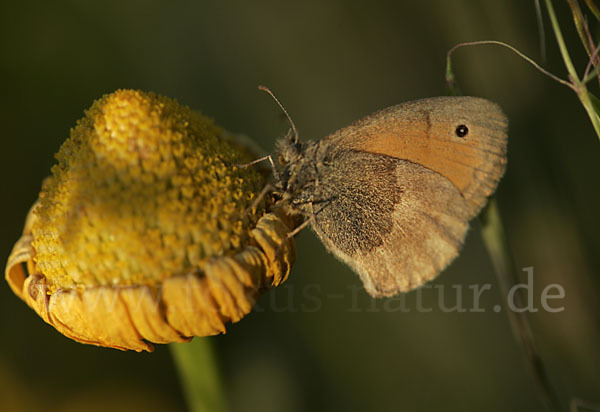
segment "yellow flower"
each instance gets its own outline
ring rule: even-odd
[[[252,152],[206,118],[169,98],[131,90],[119,90],[96,101],[79,122],[56,156],[58,162],[44,183],[38,200],[28,215],[23,236],[15,246],[6,267],[6,278],[13,290],[47,322],[67,336],[81,342],[124,349],[152,350],[151,342],[162,343],[187,341],[193,336],[203,336],[226,332],[224,323],[237,321],[250,311],[259,292],[279,284],[286,279],[294,259],[294,244],[287,236],[294,223],[265,198],[254,210],[252,206],[265,183],[264,177],[253,168],[238,168],[237,164],[251,160]]]

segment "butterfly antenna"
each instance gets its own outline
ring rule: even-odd
[[[275,101],[281,109],[285,115],[290,125],[293,132],[293,137],[292,141],[294,144],[298,143],[298,134],[297,129],[293,121],[288,113],[284,107],[280,102],[275,96],[271,90],[265,86],[259,85],[258,88],[259,90],[264,91],[270,95]]]

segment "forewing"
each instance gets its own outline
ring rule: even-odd
[[[498,105],[485,99],[473,97],[438,97],[403,103],[369,115],[325,138],[337,146],[404,159],[423,166],[442,175],[455,185],[466,200],[471,216],[475,216],[485,204],[488,198],[494,191],[505,170],[507,145],[507,119]],[[462,125],[466,126],[468,131],[466,136],[457,136],[456,129]]]

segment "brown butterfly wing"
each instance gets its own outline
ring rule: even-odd
[[[415,288],[432,279],[456,257],[461,246],[467,229],[470,213],[463,197],[449,181],[437,173],[414,163],[385,156],[362,152],[348,151],[338,158],[335,163],[340,172],[325,183],[335,185],[337,195],[314,215],[312,227],[329,250],[355,270],[360,276],[368,293],[375,297],[389,296]],[[352,179],[344,178],[346,170],[355,169],[361,164],[360,175]]]
[[[313,218],[313,227],[328,249],[358,272],[368,292],[375,297],[389,296],[415,288],[432,279],[457,256],[464,239],[470,219],[477,214],[495,188],[504,171],[506,162],[507,120],[498,106],[484,99],[468,97],[441,97],[402,104],[371,115],[321,140],[329,153],[336,153],[330,164],[336,169],[322,174],[321,192],[316,198],[329,199]],[[463,138],[456,135],[457,126],[466,126],[469,132]]]
[[[467,202],[472,216],[476,215],[485,204],[488,198],[494,191],[505,170],[507,145],[507,119],[498,105],[485,99],[473,97],[437,97],[405,103],[382,110],[364,118],[345,128],[325,138],[333,142],[339,147],[353,148],[362,151],[381,154],[407,160],[437,172],[452,182],[459,190]],[[463,137],[456,136],[456,128],[461,125],[468,127],[468,134]]]

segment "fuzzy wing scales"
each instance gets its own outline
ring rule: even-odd
[[[330,251],[358,273],[368,293],[375,297],[390,296],[416,288],[432,279],[450,263],[458,254],[466,233],[471,215],[469,208],[459,191],[450,181],[439,174],[409,161],[361,152],[349,152],[345,158],[336,160],[337,166],[352,168],[359,164],[363,165],[359,179],[344,178],[345,174],[335,182],[337,193],[343,193],[314,216],[313,228]]]

